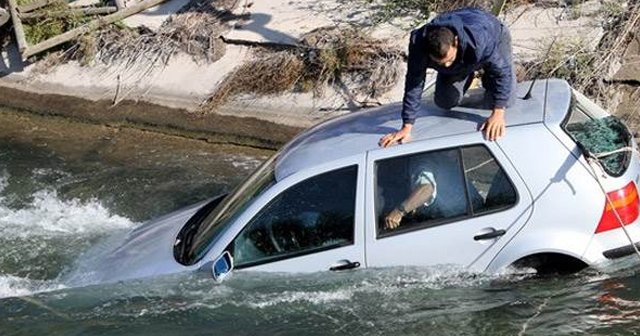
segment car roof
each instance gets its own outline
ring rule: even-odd
[[[276,162],[276,180],[280,180],[296,172],[328,162],[379,149],[378,142],[383,135],[397,130],[401,125],[400,113],[402,106],[400,102],[376,108],[353,113],[335,118],[308,129],[289,142],[281,151]],[[424,97],[412,131],[412,142],[477,132],[480,126],[491,113],[490,109],[482,108],[483,88],[470,90],[460,106],[448,111],[435,106],[431,97]],[[546,122],[560,122],[567,113],[570,99],[570,87],[566,81],[557,79],[536,80],[531,93],[531,98],[526,100],[522,99],[531,85],[530,81],[519,83],[516,91],[517,99],[514,105],[508,108],[504,118],[508,127]],[[545,96],[549,98],[545,114]]]

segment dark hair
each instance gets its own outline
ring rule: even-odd
[[[436,26],[428,29],[426,36],[426,48],[428,55],[436,59],[441,59],[445,57],[450,47],[454,44],[455,36],[452,30],[446,27]]]

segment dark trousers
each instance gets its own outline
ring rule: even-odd
[[[434,102],[438,106],[445,109],[450,109],[460,104],[464,95],[471,84],[475,73],[470,74],[454,75],[447,75],[438,73],[436,78]],[[511,37],[508,29],[503,26],[501,39],[498,47],[498,51],[509,63],[513,64]],[[481,78],[483,88],[485,88],[485,95],[484,104],[486,108],[493,108],[493,93],[495,89],[493,81],[489,80],[486,71]],[[512,65],[512,92],[506,107],[512,106],[515,101],[516,82],[515,67]]]

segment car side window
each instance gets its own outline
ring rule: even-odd
[[[468,211],[468,202],[466,194],[462,165],[458,149],[449,149],[382,160],[376,163],[376,210],[379,235],[399,229],[400,230],[434,226],[444,221],[466,215]]]
[[[236,267],[246,267],[353,244],[354,240],[354,221],[357,179],[357,166],[352,166],[321,174],[307,179],[287,189],[277,196],[255,215],[231,244]]]
[[[517,195],[514,187],[506,174],[486,147],[478,145],[462,148],[466,176],[469,183],[482,199],[482,202],[473,204],[473,214],[479,214],[513,206],[517,201]]]
[[[399,232],[431,227],[509,207],[517,202],[517,192],[506,174],[485,146],[475,145],[465,147],[440,150],[381,160],[376,163],[375,205],[378,234],[384,236]]]

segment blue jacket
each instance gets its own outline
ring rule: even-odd
[[[408,66],[405,83],[402,115],[403,123],[413,124],[419,107],[422,94],[424,88],[427,68],[434,68],[439,74],[450,75],[468,75],[477,70],[484,69],[489,84],[492,88],[495,107],[505,107],[512,92],[512,63],[499,53],[498,48],[502,34],[502,29],[506,29],[494,15],[477,8],[464,8],[458,10],[447,12],[436,17],[429,23],[411,32],[409,47]],[[430,58],[425,49],[426,32],[433,26],[442,26],[450,28],[458,38],[458,51],[455,62],[448,68],[439,65]]]

